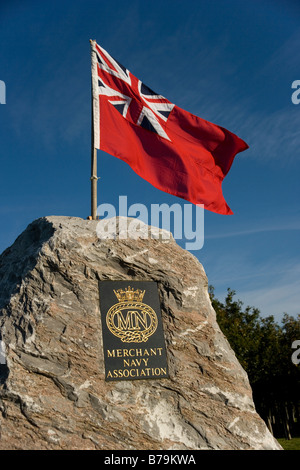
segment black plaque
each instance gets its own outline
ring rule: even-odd
[[[100,302],[105,370],[105,381],[122,380],[153,379],[169,378],[165,344],[158,291],[156,282],[150,281],[99,281]]]

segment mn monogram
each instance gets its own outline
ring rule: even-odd
[[[157,317],[155,312],[150,306],[143,303],[142,302],[145,292],[139,289],[135,290],[129,286],[129,287],[124,290],[120,289],[114,292],[119,302],[115,305],[111,307],[107,314],[106,319],[107,325],[112,334],[120,338],[122,342],[130,343],[133,342],[146,342],[151,335],[156,331],[158,323]]]
[[[155,282],[149,281],[101,281],[99,285],[101,318],[102,322],[103,344],[106,380],[125,380],[157,378],[168,378],[168,371],[165,345],[157,286]]]

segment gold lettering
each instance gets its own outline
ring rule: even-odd
[[[107,350],[107,357],[134,357],[153,356],[162,355],[162,349],[164,348],[159,347],[159,348],[142,349],[142,348],[135,349],[133,348],[129,349],[123,348],[125,349],[119,349]]]
[[[161,367],[161,368],[157,367],[155,368],[145,367],[140,370],[136,368],[124,369],[125,370],[120,369],[116,369],[107,372],[107,378],[120,378],[138,377],[161,376],[166,376],[167,372],[166,368]],[[124,359],[124,366],[130,367],[133,366],[140,366],[143,360],[146,367],[149,359],[142,358],[144,359],[139,359],[129,361]]]
[[[144,328],[145,329],[147,329],[148,325],[147,324],[147,312],[142,312],[134,311],[136,312],[131,312],[135,314],[135,317],[136,329],[140,329],[141,328],[137,325],[140,323]]]
[[[136,359],[126,360],[124,359],[123,361],[124,367],[141,366],[141,362],[142,364],[142,359]],[[144,360],[145,362],[145,359],[143,359]]]
[[[127,331],[130,330],[140,330],[140,324],[144,330],[148,328],[147,316],[148,316],[147,312],[131,311],[127,311],[126,316],[120,311],[117,311],[116,314],[117,321],[117,325],[116,325],[119,330]]]
[[[129,316],[128,312],[125,319],[121,311],[117,311],[116,314],[118,322],[117,328],[120,330],[124,330],[131,329],[130,327],[131,319],[130,314]]]

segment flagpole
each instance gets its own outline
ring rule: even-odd
[[[94,88],[95,86],[94,82],[95,76],[95,64],[94,47],[95,41],[90,40],[91,50],[92,54],[92,68],[91,91],[91,179],[91,216],[92,220],[97,220],[97,183],[98,179],[97,174],[97,148],[95,140],[95,118],[97,115],[98,109],[95,110],[95,92]]]
[[[91,172],[91,212],[92,220],[96,220],[97,216],[97,183],[98,179],[97,174],[97,149],[93,147],[93,143],[92,146],[92,151]]]

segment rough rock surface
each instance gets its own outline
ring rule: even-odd
[[[97,222],[71,217],[52,216],[34,221],[0,257],[0,333],[6,352],[6,364],[0,365],[1,377],[0,392],[1,428],[0,449],[97,449],[116,450],[145,449],[156,450],[179,449],[274,449],[280,448],[255,410],[247,376],[216,323],[216,317],[208,296],[206,276],[202,266],[193,255],[179,247],[174,240],[146,239],[100,240],[96,232]],[[98,280],[154,280],[158,283],[171,379],[105,382],[99,307]]]

